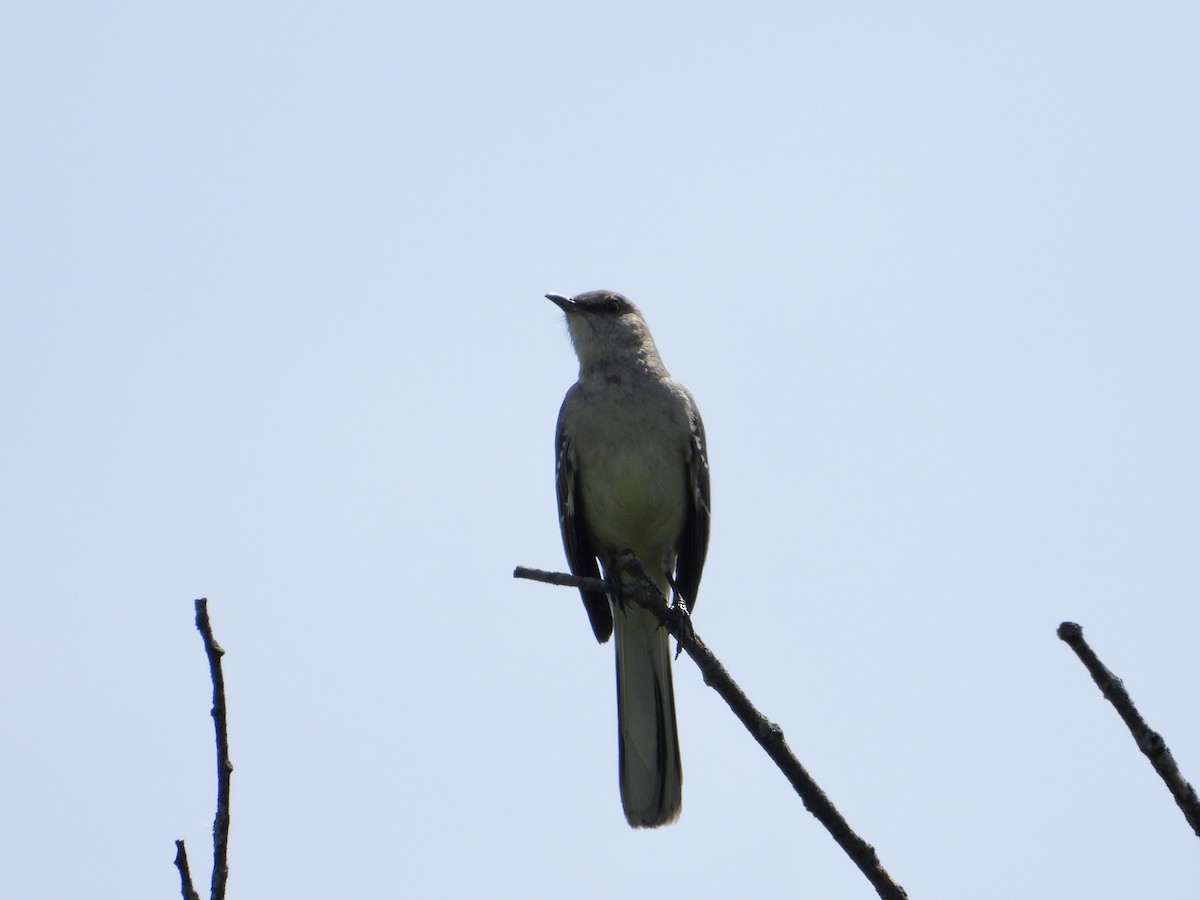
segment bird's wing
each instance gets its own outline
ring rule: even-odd
[[[707,550],[710,526],[710,482],[704,426],[696,406],[689,396],[692,424],[690,452],[687,462],[688,511],[678,554],[675,583],[676,589],[690,612],[694,608]]]
[[[601,578],[597,558],[586,529],[582,506],[582,493],[579,489],[573,444],[563,432],[561,413],[556,433],[556,481],[559,518],[564,548],[571,572],[577,576]],[[602,643],[608,640],[613,630],[613,615],[608,597],[605,593],[580,589],[583,602],[597,640]]]

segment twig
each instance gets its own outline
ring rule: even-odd
[[[1082,626],[1072,622],[1063,622],[1057,629],[1057,636],[1070,646],[1086,667],[1105,698],[1111,702],[1130,731],[1137,745],[1166,784],[1193,831],[1200,837],[1200,799],[1191,784],[1184,778],[1162,736],[1150,728],[1136,708],[1122,682],[1102,663],[1083,637]]]
[[[873,847],[857,835],[788,747],[781,728],[767,719],[758,711],[719,661],[695,633],[689,616],[681,605],[669,605],[633,555],[627,552],[621,559],[623,574],[629,578],[621,587],[622,599],[631,600],[655,613],[661,623],[699,667],[705,682],[723,698],[737,717],[788,779],[808,810],[817,818],[868,879],[880,897],[889,900],[903,900],[908,896],[904,889],[893,881],[881,864]],[[613,593],[614,586],[598,580],[517,567],[513,577]]]
[[[181,880],[181,891],[183,900],[200,900],[199,896],[194,887],[191,876],[186,853],[184,840],[176,840],[177,853],[175,859],[175,864],[179,872]]]
[[[224,900],[228,874],[227,856],[230,820],[230,780],[233,769],[229,754],[224,683],[221,662],[224,651],[215,640],[208,615],[206,597],[195,600],[196,625],[202,636],[210,667],[211,678],[213,685],[213,701],[212,714],[216,738],[218,787],[216,812],[213,827],[213,841],[214,857],[211,886],[211,900]]]
[[[594,591],[605,592],[610,590],[610,586],[602,579],[577,576],[570,574],[553,572],[519,566],[514,571],[514,578],[518,578],[537,581],[553,585],[581,588]]]

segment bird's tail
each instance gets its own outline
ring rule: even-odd
[[[682,781],[668,635],[651,612],[636,606],[618,604],[614,610],[619,738],[619,783],[625,816],[632,827],[656,827],[673,822],[680,813]]]

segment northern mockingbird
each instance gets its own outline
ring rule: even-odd
[[[616,560],[623,551],[632,550],[664,595],[693,609],[706,555],[710,518],[709,474],[703,425],[693,397],[664,367],[641,311],[623,295],[608,291],[593,291],[570,298],[555,294],[545,295],[563,310],[580,367],[577,383],[567,390],[556,429],[557,495],[561,532],[570,569],[575,575],[599,577],[598,560],[609,580],[620,578]],[[603,593],[580,590],[596,639],[604,643],[615,630],[620,790],[625,816],[632,827],[655,827],[673,822],[680,812],[682,783],[668,636],[649,610],[612,601]]]

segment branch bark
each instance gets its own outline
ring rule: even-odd
[[[184,840],[176,840],[176,850],[175,865],[179,871],[181,882],[181,891],[183,900],[200,900],[199,896],[194,887],[188,863]]]
[[[893,881],[881,864],[873,847],[857,835],[788,747],[781,728],[760,713],[715,656],[694,631],[690,617],[683,605],[669,605],[634,555],[627,552],[621,559],[622,574],[627,580],[618,586],[601,580],[520,567],[515,568],[514,577],[554,584],[620,594],[620,601],[631,601],[651,611],[700,669],[706,684],[717,692],[789,781],[806,807],[829,832],[869,881],[880,897],[886,900],[907,900],[905,889]]]
[[[228,875],[227,857],[230,820],[230,784],[233,768],[229,755],[225,693],[221,658],[225,653],[214,638],[208,614],[206,597],[195,600],[196,625],[202,636],[210,667],[211,678],[213,685],[213,706],[211,712],[214,722],[217,757],[217,776],[218,782],[217,805],[213,827],[213,839],[214,857],[211,886],[211,900],[224,900]]]
[[[1104,665],[1083,637],[1083,628],[1074,622],[1062,622],[1057,630],[1058,637],[1070,646],[1088,670],[1104,697],[1110,701],[1130,731],[1137,745],[1163,780],[1194,832],[1200,837],[1200,801],[1195,790],[1180,771],[1169,748],[1160,734],[1150,728],[1136,708],[1122,681]]]
[[[217,759],[217,804],[213,827],[213,865],[210,894],[211,900],[224,900],[228,876],[227,856],[230,821],[230,782],[233,769],[229,754],[225,692],[221,661],[224,651],[214,638],[208,614],[206,597],[195,600],[196,626],[201,634],[209,664],[213,691],[213,704],[211,712],[214,722]],[[200,900],[191,878],[184,841],[176,840],[177,851],[175,863],[180,872],[183,900]]]

